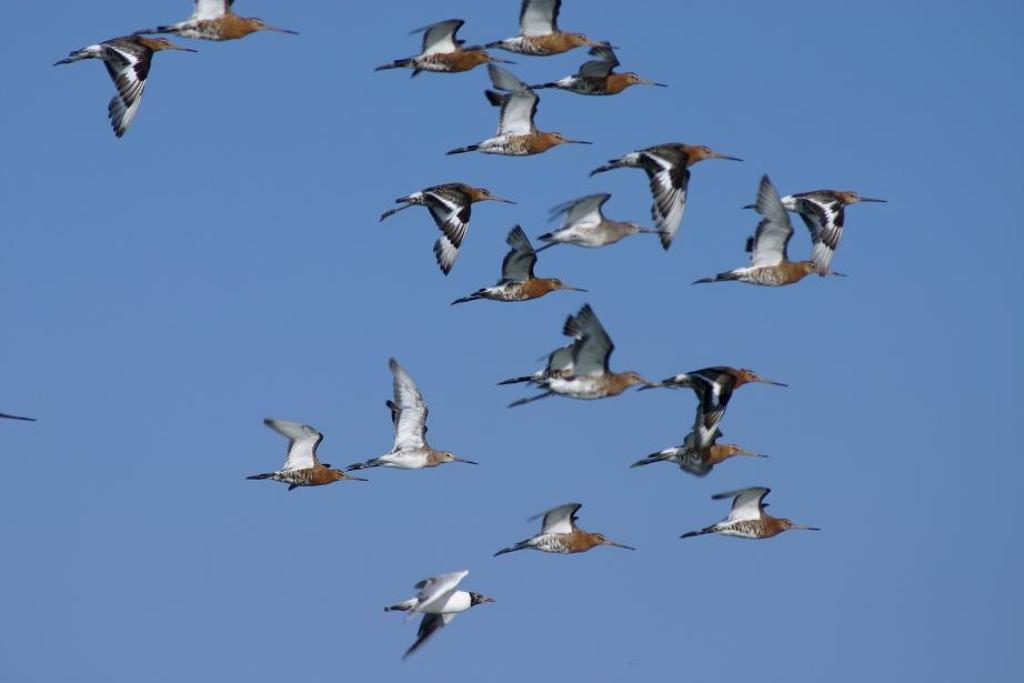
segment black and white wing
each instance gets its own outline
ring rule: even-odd
[[[582,307],[575,317],[575,321],[579,331],[582,335],[582,340],[574,347],[573,370],[575,376],[599,376],[607,373],[609,369],[608,360],[615,346],[612,341],[588,303]]]
[[[441,188],[433,188],[424,191],[427,207],[437,226],[443,233],[434,244],[434,252],[441,270],[447,275],[454,265],[460,247],[465,238],[471,214],[471,207],[467,197],[457,197]]]
[[[520,15],[520,34],[524,36],[535,36],[546,35],[557,31],[557,20],[562,0],[523,0]]]
[[[575,527],[576,517],[577,511],[581,508],[582,504],[574,502],[562,505],[530,518],[531,521],[539,517],[543,517],[541,534],[567,534],[572,532]]]
[[[733,502],[728,519],[729,522],[737,521],[756,520],[761,518],[763,513],[763,498],[771,491],[767,487],[751,487],[717,494],[711,497],[715,500],[732,498]]]
[[[653,201],[651,209],[652,218],[655,222],[664,249],[668,249],[677,234],[684,212],[690,173],[680,155],[662,150],[640,151],[642,166],[648,174]]]
[[[468,570],[462,570],[444,574],[422,580],[414,585],[418,591],[416,598],[416,605],[412,611],[423,612],[433,604],[445,601],[457,587],[463,578],[469,574]]]
[[[832,259],[841,239],[844,224],[845,212],[842,203],[833,198],[810,192],[792,196],[794,209],[800,216],[810,232],[812,243],[812,251],[811,258],[820,274],[825,274],[829,272]]]
[[[151,63],[152,51],[147,48],[139,48],[133,45],[122,45],[115,43],[105,45],[104,63],[118,92],[108,103],[108,114],[115,136],[121,138],[131,125],[140,106]]]
[[[793,234],[793,229],[787,212],[777,192],[766,174],[760,181],[755,209],[762,217],[753,236],[747,241],[747,249],[751,254],[752,267],[775,266],[787,260],[787,245]]]
[[[420,392],[412,379],[393,357],[388,363],[394,377],[393,382],[394,399],[386,403],[390,409],[395,432],[393,452],[420,449],[426,446],[425,436],[428,408]]]
[[[312,427],[301,423],[270,418],[265,418],[264,424],[290,440],[286,460],[282,469],[286,471],[308,469],[320,464],[316,454],[317,447],[323,438],[322,434]]]
[[[508,234],[506,243],[512,248],[504,258],[502,265],[502,281],[523,282],[534,277],[533,269],[537,259],[536,253],[521,227],[517,224]]]

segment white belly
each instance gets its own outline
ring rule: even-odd
[[[450,614],[459,613],[468,610],[471,605],[471,599],[468,591],[455,591],[444,601],[435,602],[423,610],[417,610],[425,613],[434,614]]]
[[[548,389],[560,395],[578,399],[589,400],[603,398],[604,394],[597,377],[572,377],[570,378],[552,378],[548,383]]]

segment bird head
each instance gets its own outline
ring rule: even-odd
[[[474,188],[474,193],[473,201],[493,201],[511,204],[515,204],[515,202],[495,195],[489,190],[485,188]]]
[[[568,285],[558,278],[548,278],[549,285],[551,286],[552,290],[566,290],[583,292],[587,292],[588,290]]]
[[[784,530],[808,530],[819,531],[822,529],[819,528],[795,523],[788,519],[778,519],[779,524],[783,527]]]
[[[667,85],[659,82],[655,82],[641,77],[636,72],[624,72],[622,75],[628,85],[647,85],[661,87],[667,87]]]
[[[887,200],[863,197],[856,192],[852,191],[835,191],[834,194],[839,201],[845,205],[848,205],[863,202],[886,203]]]
[[[483,595],[479,593],[470,591],[469,594],[470,596],[471,606],[474,606],[478,604],[489,603],[495,602],[495,600],[487,596]]]
[[[721,159],[737,161],[743,161],[740,158],[719,153],[706,146],[695,146],[683,145],[687,155],[687,165],[690,166],[700,161],[708,159]]]
[[[245,19],[252,32],[261,31],[267,31],[283,33],[294,35],[298,35],[298,32],[273,26],[268,24],[261,19],[253,17]]]
[[[563,144],[584,144],[588,145],[593,144],[592,142],[568,138],[560,133],[554,132],[548,134],[548,138],[551,142],[551,146]]]
[[[733,371],[737,387],[747,383],[765,383],[784,387],[789,385],[759,376],[758,374],[748,369],[741,369]],[[813,263],[810,265],[813,267]]]
[[[476,465],[478,464],[477,462],[461,458],[450,452],[441,452],[441,458],[443,463],[457,462]]]
[[[636,550],[636,548],[610,540],[604,535],[600,533],[591,533],[590,535],[592,540],[596,542],[595,545],[607,545],[632,550]]]
[[[193,52],[197,52],[197,50],[178,45],[165,38],[139,38],[139,42],[154,51],[171,50],[175,50]]]

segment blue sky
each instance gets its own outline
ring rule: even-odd
[[[542,92],[538,126],[595,142],[525,159],[443,154],[491,135],[497,116],[484,99],[486,72],[416,78],[371,67],[418,51],[413,28],[452,16],[468,19],[462,37],[478,43],[515,34],[518,2],[294,3],[242,0],[237,11],[300,31],[157,55],[141,112],[123,141],[113,139],[104,114],[113,88],[98,62],[50,68],[72,48],[187,16],[187,1],[6,4],[0,10],[5,26],[2,188],[0,411],[36,416],[39,423],[0,423],[0,678],[13,681],[378,680],[519,681],[525,676],[603,681],[729,678],[774,681],[1019,680],[1021,628],[1020,449],[1011,430],[1021,415],[1020,232],[1022,11],[1019,3],[762,3],[565,1],[561,25],[618,44],[623,68],[671,85],[603,99]],[[718,363],[750,368],[791,385],[740,389],[723,424],[727,439],[770,454],[769,460],[729,462],[701,480],[662,466],[629,470],[632,460],[680,441],[693,418],[690,394],[655,390],[592,403],[557,399],[507,411],[522,391],[493,383],[535,369],[535,359],[561,342],[560,323],[590,301],[617,344],[612,366],[657,378]],[[706,145],[746,160],[697,165],[682,230],[670,252],[641,236],[597,252],[560,246],[542,254],[536,270],[590,289],[517,305],[447,302],[496,280],[510,225],[543,234],[548,207],[589,192],[611,191],[610,217],[649,222],[644,174],[627,170],[587,178],[590,168],[633,149],[672,140]],[[754,216],[742,210],[767,172],[783,193],[833,186],[891,200],[852,208],[835,266],[849,278],[811,279],[782,290],[689,282],[741,264]],[[339,465],[379,455],[391,447],[389,355],[410,371],[430,403],[431,443],[482,463],[420,472],[372,472],[372,481],[297,491],[243,477],[280,465],[286,444],[260,422],[266,415],[308,422],[325,432],[322,459]],[[442,277],[430,251],[437,231],[420,208],[377,223],[395,197],[450,179],[483,185],[519,204],[480,204],[452,276]],[[380,611],[424,576],[465,567],[466,585],[498,600],[461,616],[415,657],[399,661],[416,628]],[[726,515],[710,494],[747,485],[770,485],[773,513],[824,528],[761,542],[676,536]],[[536,531],[528,515],[570,500],[582,501],[581,525],[638,547],[637,553],[602,548],[579,556],[491,553]],[[587,56],[579,51],[547,59],[516,57],[513,71],[531,83],[571,74]],[[790,252],[805,254],[809,243],[799,225]]]

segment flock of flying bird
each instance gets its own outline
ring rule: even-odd
[[[612,45],[557,28],[561,0],[522,0],[519,35],[480,46],[467,46],[455,36],[464,22],[455,18],[424,27],[421,54],[382,65],[377,70],[405,68],[416,74],[465,72],[486,63],[494,90],[486,90],[487,101],[501,110],[496,135],[475,144],[451,150],[449,154],[472,152],[517,156],[538,154],[565,143],[590,144],[553,132],[538,131],[534,123],[541,88],[554,88],[585,95],[616,95],[632,85],[666,86],[630,72],[615,72],[619,64]],[[736,445],[719,443],[721,423],[734,390],[748,383],[782,384],[760,377],[751,370],[720,366],[678,374],[661,381],[650,381],[633,371],[613,372],[608,363],[615,345],[591,307],[586,305],[565,321],[562,332],[571,342],[552,351],[544,368],[499,384],[527,383],[542,392],[510,403],[510,408],[553,396],[590,400],[615,396],[630,388],[690,388],[698,398],[695,419],[682,444],[661,450],[633,463],[633,468],[666,461],[700,478],[731,456],[761,456]],[[683,217],[692,165],[707,159],[741,160],[702,146],[670,142],[634,151],[593,170],[591,176],[618,168],[641,168],[649,176],[654,228],[606,219],[601,209],[611,196],[602,192],[567,202],[552,209],[552,217],[565,217],[561,227],[538,238],[546,244],[536,250],[518,224],[508,234],[500,281],[451,303],[455,304],[484,299],[511,302],[535,299],[557,290],[583,291],[556,278],[539,278],[533,274],[538,252],[561,243],[594,248],[609,245],[633,234],[658,234],[664,250],[672,246]],[[812,273],[841,275],[831,271],[831,263],[842,236],[846,207],[857,202],[882,202],[845,191],[821,190],[780,196],[766,175],[761,180],[753,207],[760,219],[746,246],[751,263],[696,282],[736,281],[768,286],[790,285]],[[410,375],[392,358],[393,400],[387,401],[395,431],[392,450],[376,458],[341,469],[320,462],[315,451],[324,435],[306,424],[267,418],[265,424],[290,440],[285,463],[280,470],[247,477],[285,482],[289,489],[362,479],[349,473],[381,467],[414,470],[450,463],[477,464],[428,445],[426,437],[427,404]],[[198,0],[189,19],[91,45],[73,52],[57,65],[85,59],[102,59],[118,91],[107,108],[115,135],[120,138],[132,124],[139,108],[155,51],[193,50],[147,34],[171,34],[191,39],[232,40],[260,31],[296,33],[232,13],[233,0]],[[467,233],[472,204],[483,201],[514,203],[466,183],[447,183],[424,189],[395,200],[400,206],[383,213],[381,220],[409,207],[426,206],[441,233],[433,248],[438,263],[445,275],[451,271]],[[416,596],[384,609],[423,615],[417,638],[406,657],[460,613],[493,599],[458,587],[467,570],[430,577],[416,584]],[[752,487],[715,495],[711,498],[733,500],[728,518],[682,537],[714,533],[752,539],[768,538],[790,529],[814,529],[765,513],[766,487]],[[540,533],[496,552],[495,556],[527,549],[553,553],[578,553],[603,545],[634,549],[576,526],[579,503],[565,503],[542,514]],[[511,63],[490,55],[487,48],[534,56],[553,55],[588,46],[592,57],[576,73],[552,82],[530,86],[495,63]],[[810,232],[812,248],[809,260],[790,261],[786,250],[794,231],[788,215],[798,214]],[[31,418],[0,413],[0,418],[27,420]]]

